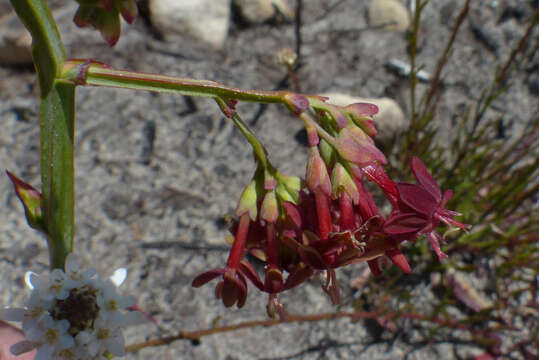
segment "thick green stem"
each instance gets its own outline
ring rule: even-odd
[[[75,86],[69,82],[55,81],[51,90],[41,101],[40,113],[41,137],[41,162],[42,174],[43,216],[47,230],[51,268],[58,268],[63,269],[66,256],[73,250],[74,228],[74,165],[73,161],[74,151],[74,116]]]
[[[33,38],[32,49],[33,60],[38,74],[41,94],[40,112],[42,192],[43,199],[42,210],[49,249],[51,268],[64,268],[65,258],[73,250],[74,220],[74,192],[73,145],[74,123],[74,93],[75,85],[58,79],[65,61],[65,53],[57,27],[45,0],[12,0],[11,2],[17,14],[30,32]]]

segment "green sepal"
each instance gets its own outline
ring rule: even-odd
[[[26,218],[29,226],[35,229],[47,233],[42,214],[42,196],[39,191],[30,185],[24,182],[8,171],[6,172],[12,183],[15,189],[15,191],[24,208]]]
[[[346,192],[351,199],[354,204],[358,204],[359,200],[359,193],[356,185],[351,175],[341,163],[337,163],[334,167],[331,174],[332,194],[332,199],[337,199],[340,195],[342,191]]]
[[[278,204],[276,196],[275,191],[270,191],[266,193],[262,202],[260,214],[260,218],[270,223],[275,223],[279,215],[279,211]]]
[[[321,154],[322,158],[326,164],[331,167],[335,162],[336,158],[336,152],[334,148],[325,140],[324,139],[320,139],[319,146],[320,156]]]
[[[254,221],[256,220],[258,213],[257,207],[258,195],[256,179],[252,179],[243,191],[238,204],[236,211],[236,215],[239,217],[246,213],[248,213],[251,220]]]
[[[292,203],[296,205],[299,203],[299,192],[301,185],[301,181],[299,177],[295,176],[287,176],[279,173],[277,176],[277,180],[276,195],[280,201],[286,201]]]

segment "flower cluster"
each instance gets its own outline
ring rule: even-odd
[[[442,238],[436,231],[439,222],[466,230],[466,225],[456,222],[453,217],[461,214],[443,208],[453,193],[449,191],[443,193],[420,159],[412,158],[411,167],[418,184],[396,183],[389,178],[382,167],[387,163],[385,156],[377,149],[372,138],[377,134],[372,117],[378,110],[375,105],[362,103],[341,107],[328,104],[321,97],[304,97],[293,102],[292,107],[305,124],[310,150],[304,181],[282,175],[271,166],[259,161],[256,173],[242,194],[236,213],[238,219],[230,229],[234,239],[226,266],[203,273],[194,279],[192,285],[198,287],[220,276],[215,295],[227,306],[244,306],[247,294],[247,278],[256,288],[269,294],[268,309],[270,316],[284,313],[276,295],[300,284],[314,275],[325,272],[327,279],[323,288],[335,304],[339,302],[339,290],[334,269],[353,263],[367,261],[372,273],[378,276],[381,272],[378,259],[384,255],[407,274],[411,269],[399,246],[404,240],[413,241],[425,233],[440,260],[444,257],[439,244]],[[393,209],[387,218],[382,217],[364,181],[374,182],[381,188]],[[265,263],[265,272],[263,280],[244,256],[248,253]],[[295,104],[304,104],[306,99],[317,118],[307,113],[305,106],[299,110]]]
[[[121,30],[120,14],[126,22],[130,24],[134,21],[138,13],[136,2],[138,0],[77,0],[79,7],[74,17],[74,22],[77,26],[82,27],[92,26],[101,32],[102,36],[110,46],[114,46],[119,39]]]
[[[33,290],[25,308],[10,308],[0,311],[0,316],[5,320],[22,322],[25,340],[13,345],[10,350],[15,356],[37,349],[36,359],[104,359],[111,356],[124,356],[124,340],[121,328],[141,321],[140,312],[130,312],[124,313],[119,311],[135,304],[135,299],[131,296],[122,296],[117,293],[116,286],[122,283],[126,275],[125,269],[118,269],[110,279],[101,279],[94,269],[81,270],[76,256],[72,253],[66,258],[66,272],[56,268],[47,276],[39,276],[31,272],[26,273],[26,283]]]

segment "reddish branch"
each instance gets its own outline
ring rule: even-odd
[[[298,315],[289,315],[282,319],[271,319],[247,321],[231,325],[221,326],[202,330],[190,331],[180,331],[178,334],[151,340],[130,345],[126,347],[126,352],[135,352],[147,347],[151,347],[167,345],[175,341],[181,340],[198,341],[201,337],[248,328],[276,326],[285,323],[297,323],[314,322],[328,320],[334,320],[342,318],[348,318],[354,321],[362,319],[370,319],[383,318],[385,321],[395,319],[408,319],[422,321],[427,321],[442,326],[465,331],[473,331],[470,327],[455,320],[446,319],[413,313],[377,312],[371,312],[358,311],[354,312],[344,312]]]

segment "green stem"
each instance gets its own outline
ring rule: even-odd
[[[217,82],[204,80],[198,80],[161,75],[111,69],[103,65],[92,62],[85,62],[78,60],[71,60],[66,63],[63,73],[64,78],[81,85],[102,86],[173,93],[181,95],[229,99],[261,103],[287,103],[285,96],[290,93],[286,91],[270,91],[244,90],[226,86]]]
[[[287,105],[292,111],[296,110],[294,103],[294,94],[287,91],[271,91],[245,90],[226,86],[217,82],[204,80],[198,80],[186,78],[178,78],[170,76],[111,69],[103,64],[88,60],[71,60],[66,62],[62,70],[62,78],[76,85],[102,86],[161,92],[167,92],[187,96],[207,97],[215,99],[227,117],[230,117],[252,146],[256,157],[264,168],[273,169],[268,161],[266,151],[247,125],[235,111],[231,111],[226,99],[262,103],[279,103]]]
[[[417,39],[419,31],[420,20],[420,16],[423,6],[426,5],[426,2],[422,4],[420,0],[415,0],[415,8],[414,15],[412,32],[409,43],[410,59],[410,100],[411,122],[411,127],[414,128],[418,125],[416,124],[417,120],[416,107],[415,93],[417,81],[416,72],[416,68],[415,64],[417,49]]]
[[[264,169],[273,170],[273,165],[272,167],[267,157],[267,152],[263,146],[260,142],[252,132],[247,125],[235,111],[231,117],[234,123],[240,130],[247,140],[248,140],[252,147],[256,157]]]
[[[41,100],[40,114],[41,138],[41,156],[43,205],[42,209],[47,231],[51,270],[57,268],[64,269],[65,259],[69,253],[73,251],[74,233],[74,164],[73,160],[74,150],[74,122],[75,86],[69,82],[56,81],[46,97]]]
[[[38,75],[41,93],[40,114],[41,140],[42,211],[49,249],[51,269],[56,268],[64,269],[65,257],[73,250],[74,222],[74,180],[73,151],[75,84],[58,79],[65,61],[65,51],[55,22],[45,0],[12,0],[11,2],[18,16],[32,35],[32,55]]]
[[[307,129],[309,127],[314,127],[316,130],[319,136],[323,139],[334,148],[336,148],[335,138],[329,134],[326,130],[315,121],[307,114],[303,112],[300,116],[301,119],[304,123]]]

